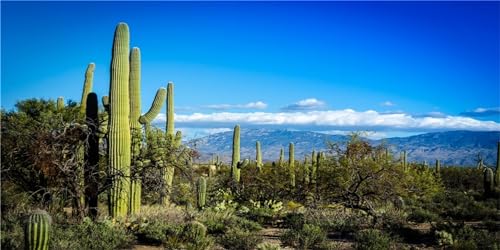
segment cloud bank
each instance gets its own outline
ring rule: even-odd
[[[184,114],[179,114],[175,116],[175,122],[181,126],[188,127],[231,127],[236,124],[252,126],[264,126],[289,127],[306,128],[312,130],[330,130],[334,129],[343,130],[365,130],[388,131],[418,131],[423,132],[451,130],[500,131],[500,124],[493,121],[481,121],[469,117],[457,116],[426,116],[420,117],[402,113],[381,113],[372,110],[364,111],[357,111],[350,109],[342,110],[312,111],[270,113],[271,112],[249,112],[245,113],[227,112],[218,112],[206,114],[202,113]],[[160,123],[165,122],[165,114],[160,114],[154,121]]]

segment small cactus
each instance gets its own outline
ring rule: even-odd
[[[51,219],[47,212],[42,210],[38,210],[33,212],[28,218],[24,228],[25,244],[25,249],[30,250],[48,250],[48,245],[50,233],[50,229]]]
[[[294,149],[294,145],[295,144],[291,143],[289,145],[289,163],[290,179],[290,183],[292,187],[295,187],[295,166]]]
[[[198,198],[197,203],[198,203],[198,207],[200,210],[204,208],[206,204],[206,195],[207,183],[205,178],[204,177],[200,177],[198,180],[197,187],[197,194]]]
[[[57,111],[62,111],[64,108],[65,107],[64,102],[64,98],[62,97],[58,97],[57,100],[57,106],[56,104]]]
[[[259,170],[260,171],[263,165],[262,160],[261,146],[259,141],[257,141],[256,144],[256,165]]]
[[[486,196],[491,196],[494,190],[494,176],[493,171],[491,168],[487,167],[484,171],[484,192]]]

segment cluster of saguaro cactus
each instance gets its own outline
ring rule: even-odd
[[[206,199],[207,183],[205,178],[204,177],[200,177],[198,180],[197,187],[197,203],[198,207],[200,210],[204,208],[206,204]]]
[[[116,28],[114,36],[112,52],[109,97],[103,95],[102,100],[105,111],[99,118],[97,106],[97,96],[92,92],[93,78],[95,64],[91,63],[86,70],[80,110],[82,114],[86,115],[86,120],[90,133],[88,146],[85,152],[85,191],[87,203],[91,210],[91,214],[96,215],[96,211],[92,211],[92,208],[97,209],[97,172],[99,158],[98,153],[99,140],[106,138],[108,153],[108,173],[112,181],[111,184],[109,204],[109,214],[114,217],[127,215],[127,213],[134,213],[139,210],[141,197],[141,169],[149,160],[140,158],[144,150],[142,125],[149,128],[149,124],[160,111],[167,94],[163,87],[158,90],[152,105],[147,113],[141,116],[141,101],[140,91],[141,71],[140,52],[139,48],[129,49],[130,41],[129,29],[126,23],[119,23]]]
[[[32,250],[48,250],[49,242],[51,219],[47,212],[39,210],[32,213],[28,218],[25,224],[24,230],[25,244],[25,249]]]

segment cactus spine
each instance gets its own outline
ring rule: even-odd
[[[256,165],[259,170],[260,171],[263,165],[262,160],[261,146],[259,141],[257,141],[256,144]]]
[[[130,182],[128,178],[130,176],[131,150],[131,143],[129,117],[130,113],[129,98],[129,29],[127,24],[123,23],[119,23],[115,32],[111,65],[110,90],[109,98],[110,100],[110,112],[108,132],[109,140],[108,144],[110,173],[113,180],[110,195],[110,215],[113,217],[123,217],[127,215],[128,209],[130,186]]]
[[[92,91],[93,85],[93,77],[95,68],[95,64],[94,63],[90,63],[87,68],[86,70],[85,77],[84,86],[82,94],[82,96],[80,104],[80,112],[83,116],[85,114],[86,110],[87,97],[90,92]]]
[[[91,217],[96,219],[98,212],[98,195],[99,173],[99,145],[98,128],[99,124],[98,115],[98,100],[97,95],[93,92],[88,94],[86,101],[86,123],[90,133],[89,134],[84,157],[85,161],[84,176],[85,197],[86,196],[85,202]]]
[[[240,169],[238,168],[238,164],[240,160],[240,126],[236,125],[234,128],[233,136],[232,155],[231,175],[232,175],[234,181],[237,183],[240,181]]]
[[[207,185],[206,180],[204,177],[200,177],[198,180],[197,190],[198,198],[198,207],[200,210],[204,208],[206,203],[206,191]]]
[[[294,145],[295,144],[291,143],[289,145],[289,163],[290,179],[290,183],[292,187],[295,187],[295,167],[294,150]]]
[[[64,108],[65,107],[64,102],[64,98],[62,97],[58,97],[57,100],[57,106],[56,104],[57,111],[62,111]]]
[[[48,250],[48,246],[50,231],[50,226],[51,220],[49,215],[45,211],[39,210],[41,211],[36,211],[28,217],[28,219],[24,228],[25,244],[25,249],[32,250]]]

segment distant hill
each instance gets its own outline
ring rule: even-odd
[[[374,146],[383,143],[388,144],[392,153],[399,157],[399,152],[405,149],[408,153],[408,160],[420,162],[426,161],[433,165],[435,159],[440,159],[444,165],[476,166],[478,153],[482,155],[487,165],[494,165],[496,161],[496,146],[500,138],[500,132],[450,131],[448,132],[439,132],[399,138],[389,138],[381,140],[369,140]],[[279,156],[280,148],[284,147],[286,159],[288,155],[288,142],[295,142],[296,159],[302,159],[313,150],[327,150],[327,142],[347,142],[348,136],[342,135],[331,135],[307,131],[276,130],[266,129],[249,129],[241,128],[241,158],[255,159],[255,142],[260,140],[264,161],[276,161]],[[209,135],[202,138],[191,140],[188,145],[197,149],[202,155],[201,160],[206,161],[214,154],[219,154],[224,162],[230,162],[232,150],[232,139],[233,131]]]

